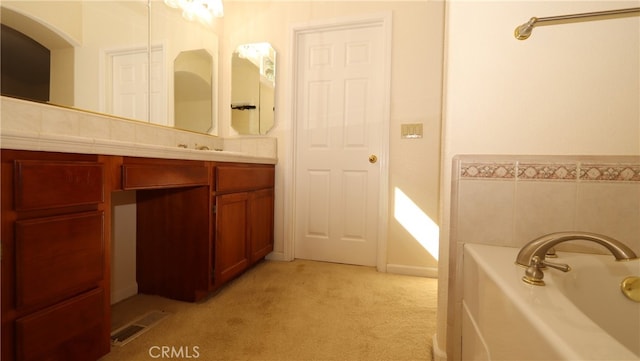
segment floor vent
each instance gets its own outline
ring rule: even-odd
[[[111,344],[114,346],[123,346],[150,329],[171,313],[154,310],[143,315],[126,325],[115,330],[111,334]]]

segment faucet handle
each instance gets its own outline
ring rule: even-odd
[[[560,264],[549,262],[535,255],[531,260],[531,262],[525,272],[525,276],[522,277],[522,280],[526,283],[533,285],[541,286],[545,284],[543,280],[544,276],[544,272],[542,270],[543,267],[549,267],[557,269],[564,272],[567,272],[571,270],[570,266],[566,264]]]
[[[534,256],[531,260],[530,264],[527,268],[525,272],[525,276],[521,277],[523,282],[533,285],[541,286],[545,284],[543,280],[544,274],[541,269],[542,267],[542,261],[538,256]]]
[[[563,264],[550,262],[545,260],[540,260],[540,263],[541,265],[557,269],[563,272],[568,272],[572,269],[571,268],[568,264]]]

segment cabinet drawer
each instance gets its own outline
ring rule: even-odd
[[[72,295],[93,287],[103,278],[104,247],[103,232],[103,212],[88,212],[61,216],[16,221],[16,303],[18,307],[56,300]]]
[[[81,162],[67,162],[28,160],[20,160],[15,162],[15,210],[27,210],[51,208],[99,203],[103,201],[103,167],[101,163]]]
[[[216,180],[216,191],[221,192],[233,192],[274,187],[274,179],[275,169],[271,166],[257,167],[259,166],[218,166],[216,170],[217,179]]]
[[[16,352],[18,360],[92,360],[97,359],[109,350],[109,341],[104,332],[105,324],[105,318],[104,291],[100,289],[95,289],[46,309],[16,320]]]
[[[209,182],[209,175],[208,168],[203,166],[175,165],[166,165],[156,164],[152,165],[132,164],[125,164],[123,167],[123,189],[127,190],[136,189],[143,189],[166,188],[207,185]]]

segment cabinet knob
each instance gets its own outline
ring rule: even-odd
[[[369,156],[369,162],[372,164],[376,163],[378,159],[376,155],[373,154]]]

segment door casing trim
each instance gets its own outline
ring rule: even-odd
[[[284,180],[284,231],[283,254],[284,260],[292,261],[295,257],[295,234],[296,216],[295,207],[296,201],[295,180],[296,168],[297,125],[294,117],[297,111],[295,101],[298,91],[297,87],[298,71],[296,63],[298,56],[298,38],[304,34],[327,30],[359,28],[365,26],[381,26],[384,34],[383,44],[385,57],[384,62],[383,86],[384,92],[383,129],[388,130],[382,134],[381,149],[378,159],[380,165],[379,170],[380,189],[378,203],[378,230],[376,267],[379,272],[387,272],[387,251],[389,204],[389,150],[391,87],[392,13],[390,11],[381,13],[324,20],[316,22],[290,26],[289,55],[289,62],[292,70],[289,85],[290,90],[286,94],[286,103],[291,105],[285,108],[288,113],[285,118],[289,123],[289,136],[291,141],[284,161],[286,170]]]

